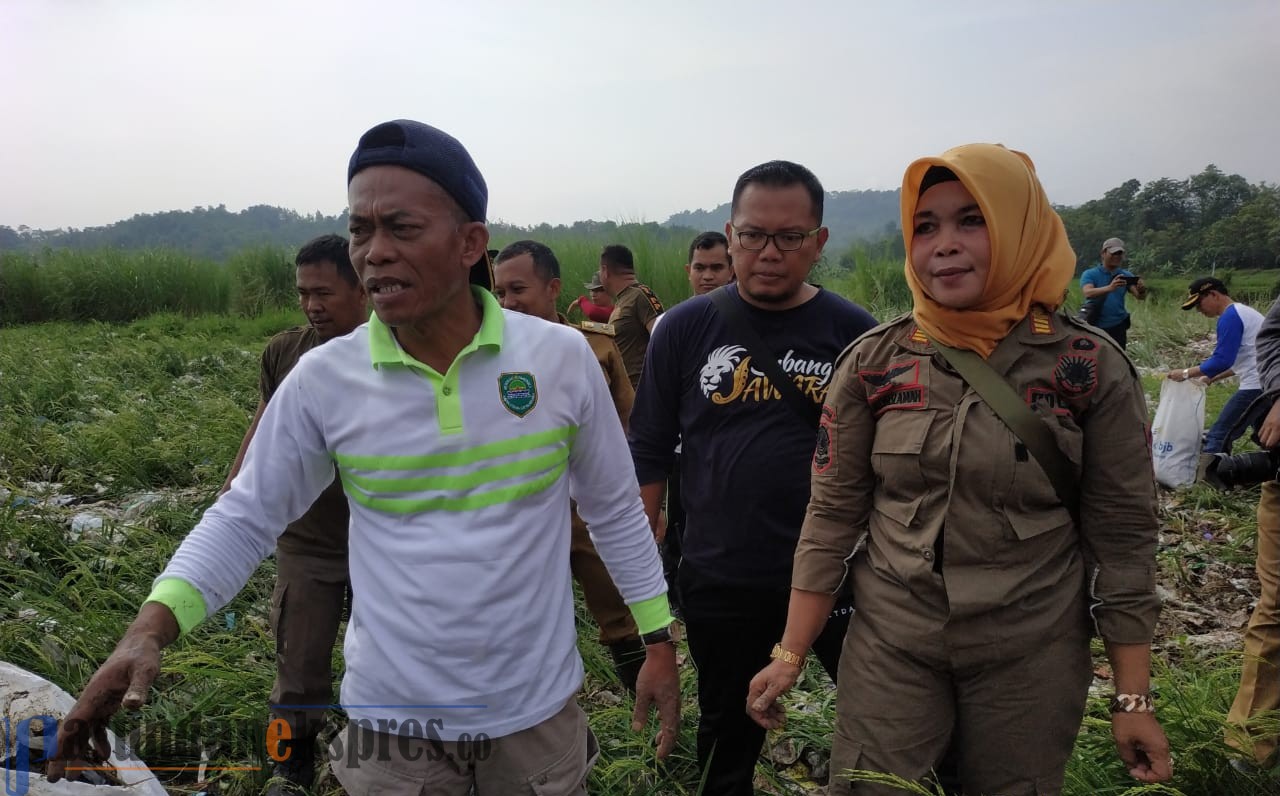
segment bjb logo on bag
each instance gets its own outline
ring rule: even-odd
[[[30,788],[31,767],[33,763],[45,763],[57,753],[57,721],[53,716],[37,715],[14,722],[8,717],[3,718],[3,743],[0,747],[0,762],[2,762],[6,796],[25,796]],[[42,728],[37,732],[43,736],[41,748],[33,756],[31,732],[34,724]]]

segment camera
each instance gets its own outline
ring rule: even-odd
[[[1204,481],[1215,488],[1222,490],[1228,490],[1240,486],[1250,486],[1272,480],[1280,480],[1280,449],[1267,451],[1254,451],[1233,455],[1222,453],[1213,453],[1204,473]]]
[[[1131,276],[1127,275],[1123,277],[1126,283],[1130,286],[1137,286],[1141,278],[1142,277],[1136,276]]]

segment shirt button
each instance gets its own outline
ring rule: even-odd
[[[444,386],[442,390],[443,395],[448,396],[452,394],[452,388],[448,386]]]
[[[932,561],[934,558],[934,551],[930,548],[924,548],[921,553],[923,558],[927,561]]]

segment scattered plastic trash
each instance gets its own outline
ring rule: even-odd
[[[128,504],[123,515],[123,519],[127,522],[134,521],[147,511],[151,507],[164,501],[163,495],[155,493],[144,493]]]
[[[97,531],[102,529],[104,522],[103,518],[87,512],[82,512],[75,515],[71,521],[71,532],[73,539],[78,540],[80,536],[86,532],[93,531]]]

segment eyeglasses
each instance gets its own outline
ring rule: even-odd
[[[748,251],[760,251],[766,248],[771,239],[779,251],[786,252],[799,250],[807,239],[816,235],[821,231],[822,226],[807,232],[788,231],[773,233],[767,233],[757,230],[738,230],[735,226],[733,230],[742,249]]]

